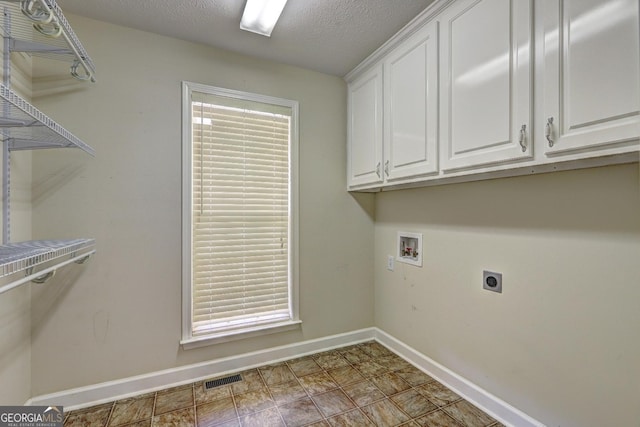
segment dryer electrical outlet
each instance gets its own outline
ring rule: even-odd
[[[486,269],[483,273],[483,289],[485,289],[493,292],[502,293],[502,274],[494,272],[486,271]]]

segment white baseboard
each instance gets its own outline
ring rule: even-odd
[[[170,369],[63,391],[34,397],[30,401],[30,405],[63,405],[66,411],[79,409],[130,397],[150,392],[238,372],[248,369],[285,360],[375,339],[375,327],[350,332],[263,350]]]
[[[528,427],[545,427],[542,423],[479,387],[473,383],[440,364],[381,330],[374,327],[376,332],[374,339],[386,347],[449,388],[468,401],[507,426]]]
[[[374,339],[408,361],[493,417],[506,425],[522,427],[544,427],[544,425],[531,417],[400,341],[380,329],[373,327],[350,332],[234,356],[107,382],[34,397],[29,400],[29,405],[61,405],[68,411],[109,402],[167,388],[233,373],[306,355],[367,341]]]

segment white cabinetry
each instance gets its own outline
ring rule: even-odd
[[[378,65],[360,77],[349,85],[348,94],[348,183],[350,187],[381,183],[383,182],[381,166],[383,153],[382,147],[383,135],[382,108],[383,94],[382,66]]]
[[[384,174],[387,181],[436,173],[438,168],[438,27],[436,21],[419,31],[391,52],[384,62]]]
[[[532,5],[531,0],[462,0],[454,3],[441,15],[441,105],[442,169],[446,171],[502,162],[531,158],[533,154],[531,133],[532,107]]]
[[[349,83],[349,190],[371,191],[521,175],[637,161],[640,147],[640,3],[636,0],[438,0],[345,78]]]
[[[640,134],[640,42],[638,0],[543,0],[540,4],[542,67],[542,118],[540,133],[543,146],[547,155],[571,153],[577,150],[594,150],[636,144]]]

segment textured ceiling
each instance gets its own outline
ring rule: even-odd
[[[270,38],[240,30],[239,25],[245,0],[57,0],[65,14],[74,14],[172,37],[205,44],[257,57],[298,66],[342,77],[352,69],[430,4],[432,0],[289,0]]]

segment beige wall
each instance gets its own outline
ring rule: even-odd
[[[29,285],[24,285],[0,295],[0,405],[23,405],[31,396],[31,360],[30,323],[30,300]]]
[[[640,194],[637,164],[383,193],[376,195],[375,258],[375,304],[376,326],[549,426],[636,426],[640,417],[640,338]],[[394,251],[397,231],[423,232],[424,264],[422,268],[396,263],[395,272],[386,271],[386,257]],[[482,290],[482,269],[503,272],[503,294]]]
[[[346,85],[340,78],[245,57],[215,49],[73,16],[71,23],[98,66],[98,83],[82,87],[56,75],[48,66],[39,70],[36,105],[97,149],[95,159],[73,149],[34,154],[33,225],[35,237],[96,237],[98,254],[86,267],[66,269],[34,299],[32,350],[33,395],[37,395],[359,329],[373,325],[373,238],[373,196],[354,198],[345,191],[346,149]],[[297,100],[300,104],[300,310],[302,330],[185,351],[179,347],[181,324],[181,84],[184,80]],[[61,85],[55,96],[49,95],[54,86]]]

